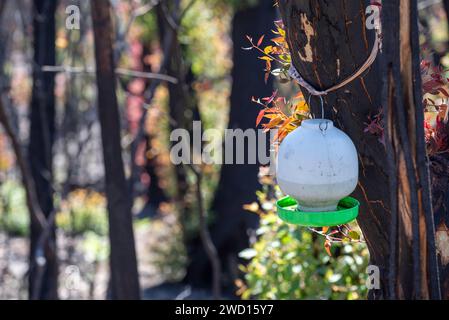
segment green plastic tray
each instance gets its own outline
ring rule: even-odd
[[[355,199],[351,197],[347,197],[341,200],[339,203],[337,211],[323,212],[309,212],[299,211],[297,208],[297,201],[294,199],[288,196],[277,201],[277,209],[279,217],[284,221],[288,223],[309,227],[328,227],[340,225],[348,223],[356,219],[358,215],[360,203]]]

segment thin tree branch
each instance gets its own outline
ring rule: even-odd
[[[29,168],[17,136],[14,132],[13,128],[8,119],[7,113],[4,106],[3,101],[0,95],[0,122],[3,126],[7,135],[11,142],[16,159],[22,175],[22,180],[26,193],[27,203],[31,218],[38,222],[41,228],[45,228],[47,225],[46,218],[41,209],[38,202],[37,197],[34,181]]]
[[[178,84],[178,80],[174,77],[162,74],[157,73],[136,71],[128,69],[122,68],[116,68],[115,71],[116,75],[123,76],[129,76],[139,78],[152,79],[169,82],[174,84]],[[82,67],[60,66],[43,66],[41,69],[42,72],[66,73],[79,74],[85,73],[90,74],[94,74],[97,70],[93,67]]]

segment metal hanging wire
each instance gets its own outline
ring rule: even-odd
[[[324,107],[324,101],[322,95],[318,96],[320,98],[321,106],[321,117],[320,119],[324,120],[319,124],[319,128],[323,135],[325,135],[329,125],[329,122],[325,120]],[[308,105],[311,110],[311,99],[313,95],[309,95],[308,101]]]
[[[321,119],[324,119],[324,101],[322,96],[321,95],[317,96],[320,98],[321,106]],[[310,93],[308,100],[308,105],[311,110],[311,100],[312,96],[315,96],[311,94]]]

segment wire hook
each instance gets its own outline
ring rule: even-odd
[[[323,135],[325,135],[327,131],[329,124],[329,122],[328,121],[324,121],[319,124],[319,128]]]

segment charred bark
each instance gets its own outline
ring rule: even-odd
[[[258,224],[258,217],[244,211],[243,206],[257,200],[255,193],[260,187],[258,180],[259,164],[223,164],[221,171],[220,179],[211,211],[215,214],[215,221],[211,227],[211,234],[222,261],[224,284],[227,289],[234,292],[234,281],[238,274],[237,266],[238,260],[238,253],[249,245],[249,229],[255,229]],[[273,82],[264,83],[263,70],[258,59],[253,55],[240,49],[248,45],[245,35],[250,35],[256,38],[264,34],[268,35],[276,17],[276,11],[271,0],[262,0],[258,6],[241,10],[236,13],[232,24],[233,28],[232,37],[234,45],[232,76],[233,80],[228,129],[254,129],[256,116],[260,110],[251,101],[252,95],[269,96],[273,93]],[[211,282],[211,272],[203,249],[193,245],[190,250],[191,263],[188,268],[186,281],[201,286]]]
[[[186,72],[181,45],[178,39],[178,33],[177,26],[170,25],[170,20],[174,17],[177,22],[180,12],[179,1],[168,1],[165,3],[160,3],[156,8],[159,32],[161,43],[172,42],[168,52],[166,70],[167,74],[172,76],[178,79],[178,84],[168,83],[170,125],[172,130],[179,128],[191,130],[193,117],[191,115],[194,102],[189,94],[186,82]],[[184,197],[188,193],[189,187],[187,181],[186,171],[184,165],[178,165],[174,167],[176,179],[176,203],[178,207],[182,224],[185,226],[189,209]]]
[[[431,175],[432,197],[435,225],[435,239],[438,258],[438,265],[440,273],[440,283],[443,300],[449,300],[449,247],[448,245],[449,239],[449,160],[447,154],[440,155],[435,155],[431,157]]]
[[[110,286],[111,299],[140,299],[140,293],[131,210],[132,202],[129,188],[126,181],[122,156],[120,119],[119,108],[116,96],[116,82],[114,70],[112,34],[112,26],[110,14],[111,10],[109,1],[101,0],[94,0],[92,4],[92,15],[95,45],[95,53],[97,68],[98,108],[102,139],[105,170],[105,183],[109,222],[110,256],[110,269],[111,273]]]
[[[55,12],[57,5],[57,1],[47,0],[34,0],[34,58],[33,85],[30,116],[30,137],[28,149],[28,159],[32,176],[35,183],[38,203],[44,215],[48,219],[52,214],[54,209],[53,200],[54,191],[52,186],[53,174],[52,165],[53,147],[55,132],[55,108],[54,85],[54,73],[43,73],[41,69],[43,65],[55,65],[56,54],[55,49]],[[30,261],[29,284],[29,295],[34,299],[58,299],[57,289],[58,267],[56,253],[56,238],[54,226],[49,229],[50,236],[40,245],[40,240],[44,232],[42,225],[34,219],[30,219]]]
[[[383,77],[383,104],[386,109],[386,137],[387,151],[390,156],[388,165],[391,190],[390,204],[392,208],[392,218],[391,226],[398,228],[390,233],[390,297],[404,299],[440,299],[439,274],[436,258],[434,220],[430,193],[429,169],[424,136],[424,115],[420,67],[417,1],[396,0],[384,4],[384,9],[382,26],[384,30],[392,30],[384,36],[384,53],[382,57]],[[399,34],[399,41],[392,35]]]

